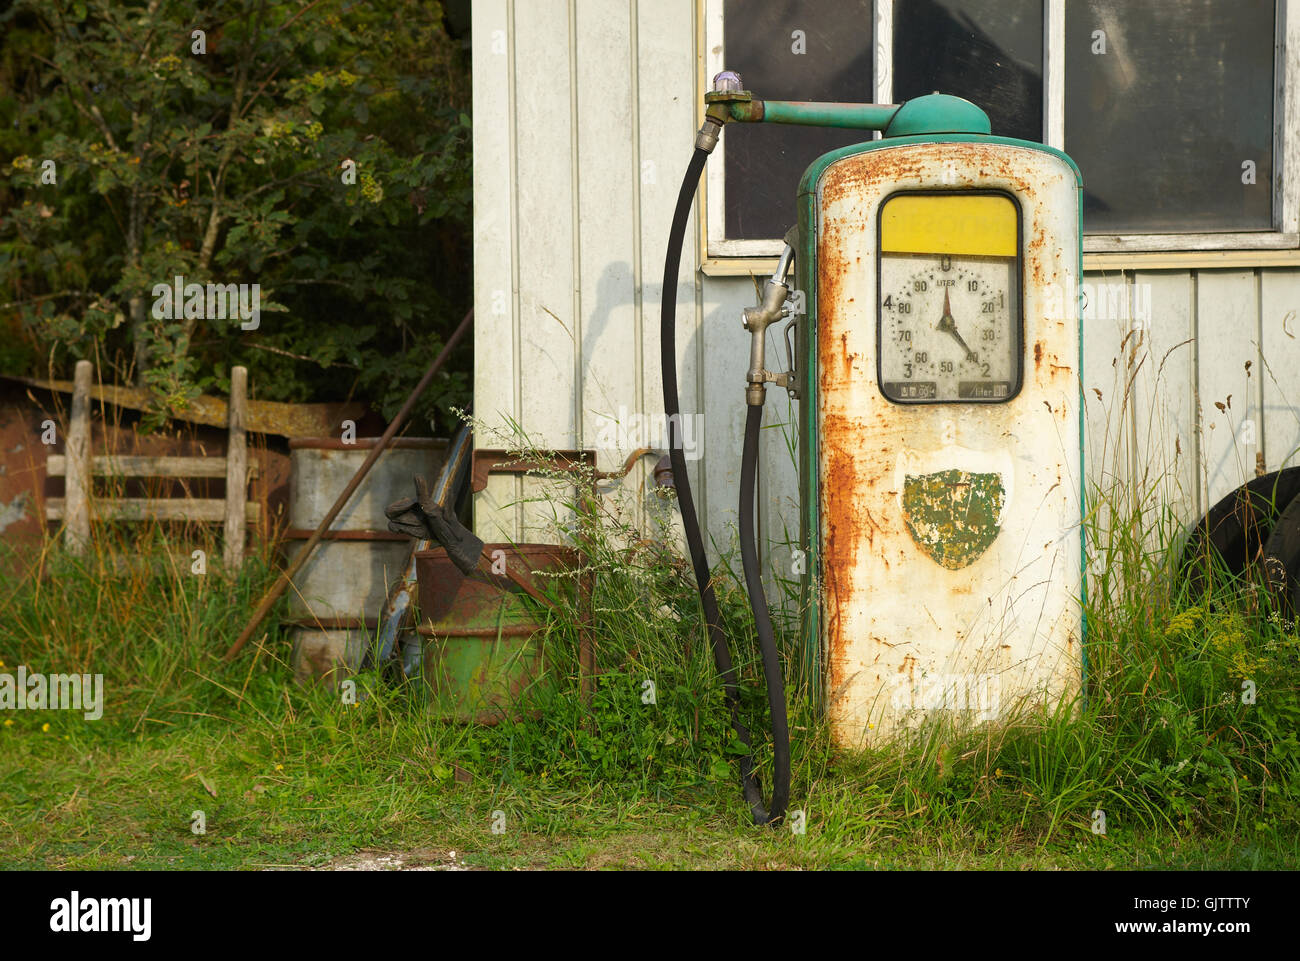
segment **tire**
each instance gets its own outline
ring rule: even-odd
[[[1291,467],[1258,477],[1230,492],[1205,514],[1193,529],[1184,548],[1181,568],[1197,594],[1206,588],[1207,553],[1221,561],[1232,575],[1242,575],[1264,552],[1281,516],[1291,508],[1300,494],[1300,467]],[[1288,562],[1281,552],[1293,550],[1296,566],[1300,568],[1300,506],[1287,526],[1295,532],[1284,545],[1280,537],[1275,548],[1278,558],[1285,566]],[[1297,569],[1287,566],[1289,572]]]

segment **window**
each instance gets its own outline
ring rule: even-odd
[[[1083,170],[1085,252],[1296,248],[1300,243],[1300,177],[1286,174],[1300,168],[1300,76],[1300,0],[932,0],[863,0],[856,2],[769,0],[706,0],[706,74],[735,68],[755,95],[772,99],[899,102],[938,90],[966,97],[986,109],[995,134],[1046,143],[1069,152]],[[795,190],[805,166],[823,152],[868,136],[851,132],[731,124],[708,172],[707,257],[774,256],[795,216]]]
[[[956,93],[986,109],[994,135],[1037,141],[1042,140],[1043,0],[893,0],[892,54],[894,67],[893,102],[901,102],[937,91]]]
[[[871,29],[871,0],[830,0],[763,2],[725,0],[724,38],[729,55],[728,68],[739,72],[747,88],[775,100],[821,100],[871,102],[875,96],[869,45],[842,43],[843,36],[858,36]],[[824,128],[804,128],[764,124],[736,125],[727,128],[728,149],[724,153],[728,201],[725,206],[725,229],[728,239],[782,238],[795,219],[795,189],[804,170],[822,153],[862,141],[862,132]]]
[[[1221,0],[1214,2],[1175,0],[1138,4],[1122,0],[1070,0],[1065,13],[1065,149],[1085,173],[1084,222],[1088,233],[1162,233],[1184,231],[1268,230],[1272,228],[1274,0]]]

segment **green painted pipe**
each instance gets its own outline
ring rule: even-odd
[[[732,119],[742,122],[759,122],[870,130],[884,130],[898,109],[897,105],[826,102],[808,102],[765,100],[734,103],[730,106]]]
[[[902,105],[889,105],[833,102],[805,102],[746,99],[712,101],[709,114],[720,122],[724,116],[733,121],[745,123],[771,123],[880,131],[887,137],[929,134],[990,134],[990,122],[984,111],[968,101],[951,95],[934,94],[915,98]]]

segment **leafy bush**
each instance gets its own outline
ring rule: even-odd
[[[7,340],[0,358],[8,371],[65,374],[76,359],[90,357],[156,392],[160,413],[209,388],[224,390],[230,364],[247,365],[256,397],[292,401],[365,398],[391,416],[469,304],[471,190],[468,53],[446,32],[439,3],[397,0],[343,6],[243,0],[218,5],[97,0],[23,0],[0,16],[0,154],[11,156],[0,195],[0,297]],[[257,330],[241,330],[239,318],[155,317],[153,288],[180,275],[187,283],[260,284],[262,315]],[[423,413],[442,416],[467,397],[468,350],[427,395]]]

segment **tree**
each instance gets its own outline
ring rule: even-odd
[[[0,195],[0,299],[18,336],[0,362],[61,368],[87,355],[156,392],[159,416],[211,385],[222,388],[231,362],[249,366],[260,397],[287,400],[332,399],[358,392],[391,414],[467,305],[471,176],[466,53],[446,34],[440,4],[408,0],[345,4],[320,0],[231,0],[208,5],[160,0],[23,0],[6,14],[2,69],[14,93],[0,100],[12,195]],[[217,316],[210,299],[169,306],[164,294],[178,276],[187,284],[256,286],[261,317]],[[468,360],[431,391],[426,410],[465,402]]]

